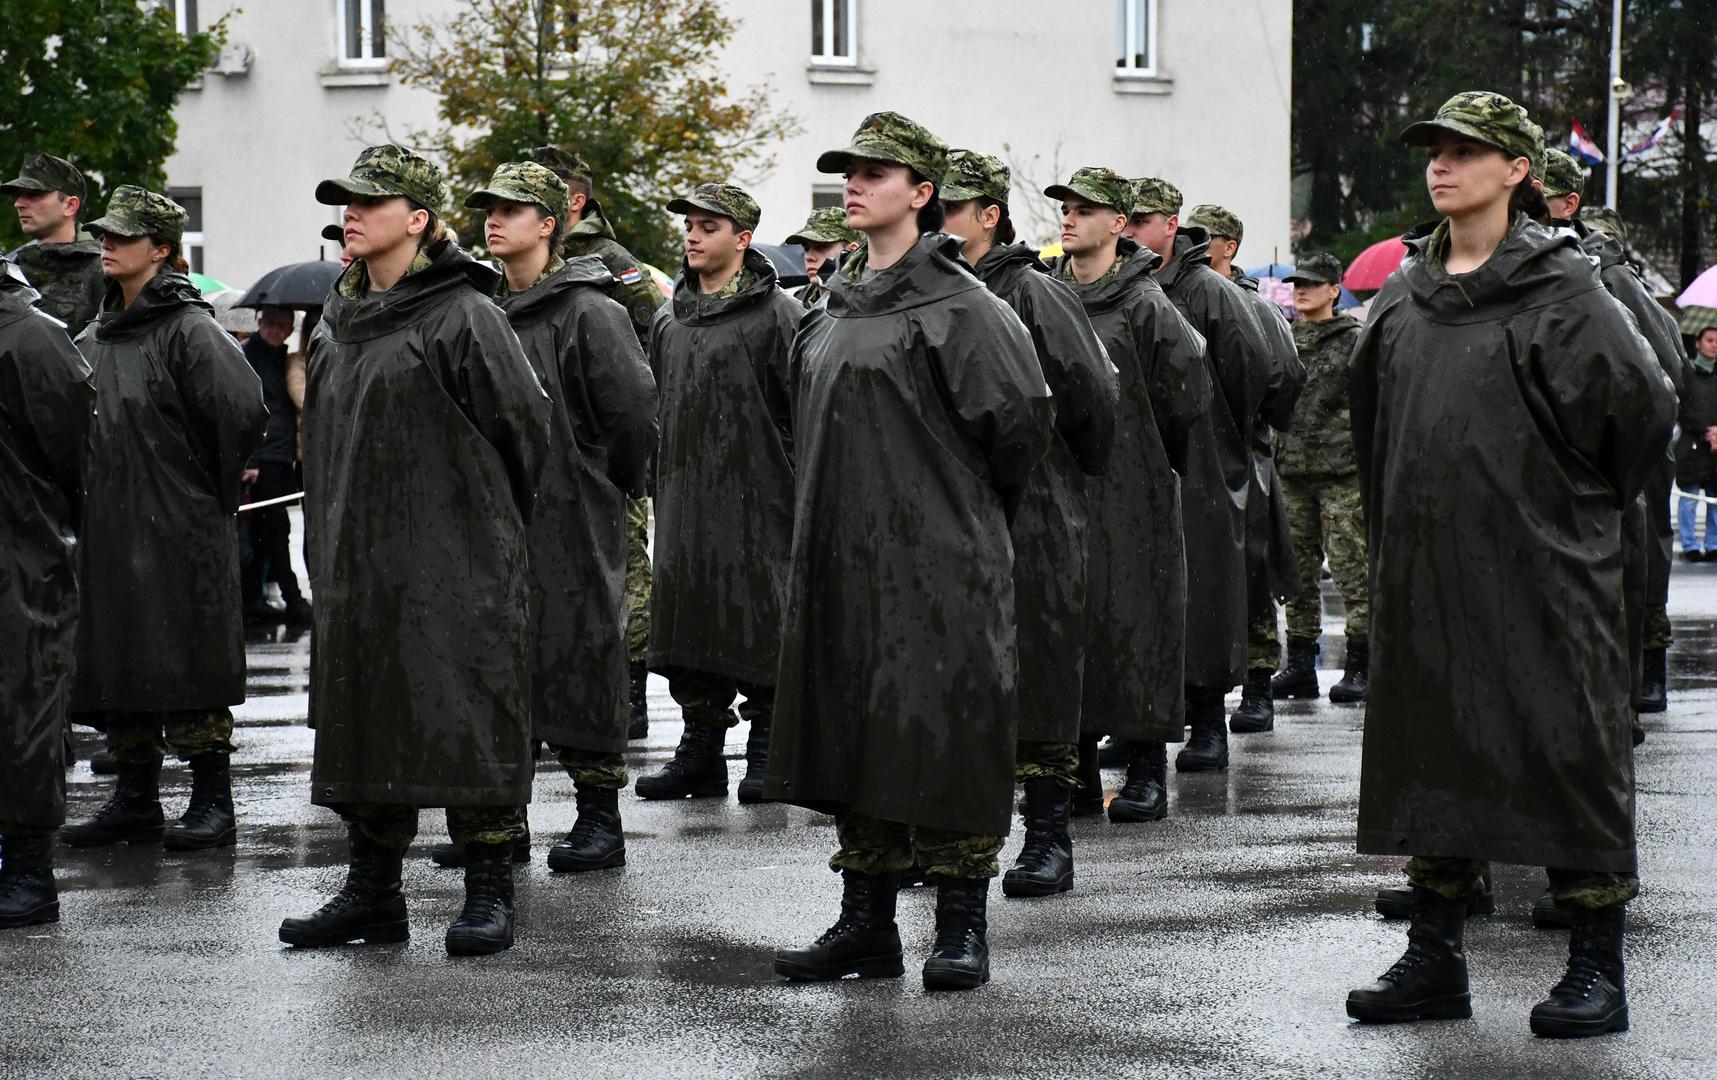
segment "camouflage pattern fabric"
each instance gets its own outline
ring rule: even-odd
[[[668,672],[670,694],[681,709],[684,720],[709,726],[732,729],[743,719],[748,722],[768,718],[774,710],[774,689],[739,682],[717,674],[684,668],[674,668]],[[741,694],[745,699],[735,710],[734,701]]]
[[[743,291],[755,285],[757,281],[757,274],[753,270],[742,266],[741,270],[731,278],[713,295],[713,299],[729,299],[738,295]]]
[[[499,166],[487,186],[472,193],[464,202],[465,208],[486,210],[499,201],[540,205],[561,224],[566,223],[569,210],[569,193],[566,183],[546,166],[533,162],[508,162]]]
[[[596,206],[588,203],[583,218],[568,231],[563,250],[568,257],[591,255],[597,256],[620,283],[610,293],[627,311],[641,344],[647,352],[651,328],[656,311],[668,301],[653,277],[631,253],[617,241],[611,227]]]
[[[1410,146],[1429,145],[1439,131],[1449,132],[1497,147],[1512,157],[1523,157],[1538,163],[1544,158],[1543,131],[1529,117],[1526,110],[1504,95],[1482,91],[1467,91],[1452,96],[1438,110],[1433,119],[1414,123],[1402,131],[1399,141]]]
[[[1547,868],[1550,887],[1558,907],[1573,910],[1597,910],[1629,902],[1639,893],[1638,874],[1578,870],[1563,868]],[[1431,891],[1450,900],[1472,900],[1482,893],[1484,873],[1488,866],[1485,861],[1458,857],[1414,856],[1405,864],[1404,871],[1411,884]]]
[[[805,246],[838,243],[846,244],[859,242],[862,238],[860,233],[848,225],[845,210],[841,207],[822,207],[814,210],[799,231],[787,237],[783,243]]]
[[[588,189],[594,189],[594,174],[589,165],[576,153],[559,147],[543,146],[534,148],[528,154],[530,160],[547,168],[554,173],[567,185],[577,183]]]
[[[1359,336],[1360,324],[1344,312],[1319,322],[1297,321],[1292,326],[1293,339],[1306,372],[1305,384],[1294,407],[1292,427],[1282,432],[1276,444],[1275,458],[1277,473],[1284,478],[1313,478],[1355,476],[1358,467],[1354,456],[1349,387],[1353,350]]]
[[[99,242],[86,233],[80,233],[78,240],[64,244],[30,243],[14,251],[10,257],[41,296],[38,306],[66,324],[68,337],[75,338],[99,313],[107,283],[101,267]]]
[[[944,183],[949,161],[949,149],[944,142],[921,125],[896,112],[887,111],[870,114],[863,120],[846,148],[822,152],[817,161],[818,172],[839,174],[847,171],[853,159],[858,158],[890,162],[907,166],[920,176],[939,187]]]
[[[233,752],[233,719],[229,708],[222,707],[217,709],[140,713],[110,713],[105,716],[107,743],[117,762],[132,765],[159,765],[169,747],[179,759],[187,761],[198,754]]]
[[[1011,171],[1001,160],[991,155],[964,149],[950,152],[948,169],[939,196],[949,203],[981,198],[988,198],[1004,205],[1008,204],[1011,186]]]
[[[1287,508],[1290,532],[1300,574],[1299,585],[1287,605],[1287,627],[1289,639],[1315,640],[1321,635],[1321,568],[1326,556],[1346,607],[1346,634],[1350,641],[1368,637],[1369,615],[1365,521],[1357,477],[1316,481],[1294,478],[1281,478]]]
[[[625,602],[627,617],[627,643],[629,663],[644,664],[648,649],[650,634],[650,613],[653,596],[652,573],[648,550],[648,502],[645,498],[628,501],[628,549],[625,588]]]
[[[628,767],[622,754],[589,751],[563,747],[557,748],[559,762],[579,788],[624,789],[628,782]]]
[[[1077,775],[1079,753],[1077,744],[1022,740],[1017,743],[1015,779],[1020,782],[1032,779],[1053,779],[1070,792],[1079,786]]]
[[[1213,237],[1225,237],[1240,243],[1243,239],[1244,226],[1238,217],[1222,206],[1215,204],[1200,204],[1190,211],[1185,220],[1186,226],[1203,228]]]
[[[887,821],[852,812],[835,817],[839,847],[829,864],[833,870],[873,874],[903,872],[916,864],[928,875],[967,880],[984,880],[999,875],[998,858],[1005,836],[958,832]]]
[[[1183,204],[1183,196],[1179,189],[1165,180],[1147,177],[1133,180],[1133,200],[1130,215],[1157,213],[1171,216],[1178,215]]]
[[[18,176],[0,185],[0,195],[14,197],[22,193],[41,193],[57,191],[67,196],[74,196],[82,200],[86,199],[86,187],[84,175],[69,161],[38,150],[25,156]]]
[[[1258,612],[1250,621],[1248,627],[1248,670],[1276,671],[1281,660],[1281,648],[1276,607],[1272,604],[1268,613]]]
[[[448,832],[453,844],[511,845],[529,835],[525,807],[447,807],[446,812]],[[387,850],[402,851],[410,847],[417,834],[419,809],[412,805],[372,803],[344,804],[337,809],[342,819],[362,831],[368,839]]]
[[[1132,183],[1113,170],[1102,167],[1083,167],[1075,170],[1067,182],[1044,188],[1044,195],[1050,199],[1065,200],[1070,194],[1095,205],[1108,207],[1122,214],[1128,214],[1135,198]]]
[[[315,195],[318,202],[328,205],[347,205],[358,197],[379,197],[404,196],[432,213],[440,213],[447,201],[445,181],[441,169],[429,160],[402,146],[388,144],[366,148],[359,154],[347,178],[323,180],[316,188]]]
[[[181,238],[188,222],[188,212],[166,196],[132,185],[123,185],[115,189],[104,216],[88,223],[87,231],[98,239],[104,232],[127,238],[149,236],[176,241]]]
[[[1297,282],[1312,284],[1340,284],[1343,272],[1342,264],[1336,256],[1327,253],[1313,252],[1300,257],[1291,273],[1282,280],[1291,284]]]
[[[1672,642],[1671,624],[1665,606],[1661,605],[1647,612],[1644,630],[1643,647],[1647,649],[1667,648]]]
[[[363,259],[354,259],[336,281],[335,288],[341,297],[352,300],[362,299],[369,293],[369,277],[367,267]],[[418,249],[400,280],[428,269],[434,264],[434,260],[427,250]]]
[[[1546,196],[1563,196],[1584,191],[1586,177],[1585,172],[1573,157],[1560,149],[1550,147],[1545,150],[1545,173],[1543,181],[1543,191]]]
[[[747,192],[735,185],[724,183],[711,183],[698,186],[691,195],[672,199],[665,206],[670,213],[685,214],[699,210],[727,217],[734,221],[739,231],[754,231],[760,219],[760,207]]]

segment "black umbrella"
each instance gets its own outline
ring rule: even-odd
[[[809,279],[805,268],[802,248],[797,245],[779,245],[759,243],[752,243],[751,248],[765,255],[774,267],[783,287],[788,287],[806,284]]]
[[[235,303],[233,307],[256,308],[275,306],[296,309],[322,308],[329,291],[343,268],[338,261],[317,260],[286,265],[267,272]]]

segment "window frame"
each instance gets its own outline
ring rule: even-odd
[[[1159,39],[1158,34],[1160,0],[1117,0],[1117,21],[1118,47],[1115,59],[1114,75],[1118,78],[1156,79],[1160,77]],[[1136,21],[1142,17],[1144,24],[1146,54],[1144,67],[1133,64],[1136,55],[1131,48],[1138,36],[1135,32],[1139,27]]]
[[[816,22],[812,23],[812,49],[810,61],[813,66],[854,68],[858,66],[857,11],[860,0],[844,0],[845,6],[844,30],[849,54],[841,55],[827,51],[838,35],[834,32],[837,20],[835,16],[840,0],[810,0],[822,13],[823,41],[816,41]]]
[[[387,54],[385,0],[334,0],[336,28],[337,65],[345,70],[378,70],[386,67],[392,60]],[[348,7],[358,5],[360,18],[359,25],[360,35],[359,48],[362,55],[350,56],[352,43],[348,36]],[[378,7],[383,8],[381,55],[374,55],[371,51],[375,44],[374,16]]]
[[[201,31],[195,24],[194,13],[187,9],[196,5],[197,0],[160,0],[160,4],[165,7],[172,13],[176,31],[183,37],[192,37]]]
[[[206,263],[206,236],[204,225],[203,189],[199,187],[181,187],[169,186],[166,192],[168,198],[184,207],[187,212],[187,227],[180,239],[181,251],[191,271],[201,273]],[[195,205],[185,205],[189,200]]]

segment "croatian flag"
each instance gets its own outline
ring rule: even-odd
[[[1572,155],[1590,165],[1602,163],[1605,159],[1604,153],[1590,136],[1578,120],[1573,120],[1569,143],[1569,151]]]
[[[1628,148],[1627,157],[1633,157],[1659,144],[1680,116],[1681,110],[1678,106],[1671,114],[1660,122],[1646,139]]]

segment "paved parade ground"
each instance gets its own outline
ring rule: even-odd
[[[908,976],[899,980],[787,986],[770,974],[773,949],[808,942],[835,918],[841,884],[825,865],[835,839],[829,819],[795,808],[716,801],[646,803],[623,796],[629,866],[581,876],[550,874],[541,856],[575,817],[570,780],[544,762],[531,815],[537,854],[520,873],[518,946],[494,958],[450,960],[441,939],[463,896],[460,875],[429,864],[427,846],[445,836],[440,812],[427,812],[405,876],[413,937],[408,945],[292,952],[275,940],[280,918],[314,910],[343,879],[345,832],[333,814],[308,805],[307,640],[251,644],[250,701],[240,709],[234,772],[241,834],[236,850],[166,855],[158,846],[60,852],[63,922],[0,936],[0,1077],[997,1077],[1276,1076],[1681,1078],[1717,1075],[1717,664],[1717,567],[1677,565],[1670,606],[1675,626],[1669,713],[1647,718],[1648,740],[1637,754],[1642,895],[1629,912],[1630,1034],[1568,1044],[1533,1039],[1526,1013],[1562,973],[1567,935],[1532,929],[1528,910],[1544,879],[1534,868],[1497,868],[1498,915],[1473,921],[1467,935],[1475,1018],[1407,1027],[1358,1028],[1343,1013],[1345,991],[1380,974],[1404,948],[1404,924],[1385,924],[1370,910],[1374,889],[1401,881],[1394,862],[1353,853],[1362,709],[1319,703],[1280,703],[1275,733],[1236,737],[1227,773],[1170,776],[1171,818],[1163,824],[1112,826],[1102,819],[1075,820],[1077,889],[1056,900],[990,900],[993,983],[975,993],[926,995],[916,975],[932,936],[932,889],[901,899]],[[652,680],[650,740],[630,757],[634,772],[667,759],[681,728],[664,683]],[[109,788],[82,760],[71,774],[71,818],[88,816]],[[170,762],[162,789],[170,818],[181,810],[189,781],[183,765]],[[744,728],[730,734],[729,757],[742,755]],[[1326,648],[1324,686],[1341,651]]]

